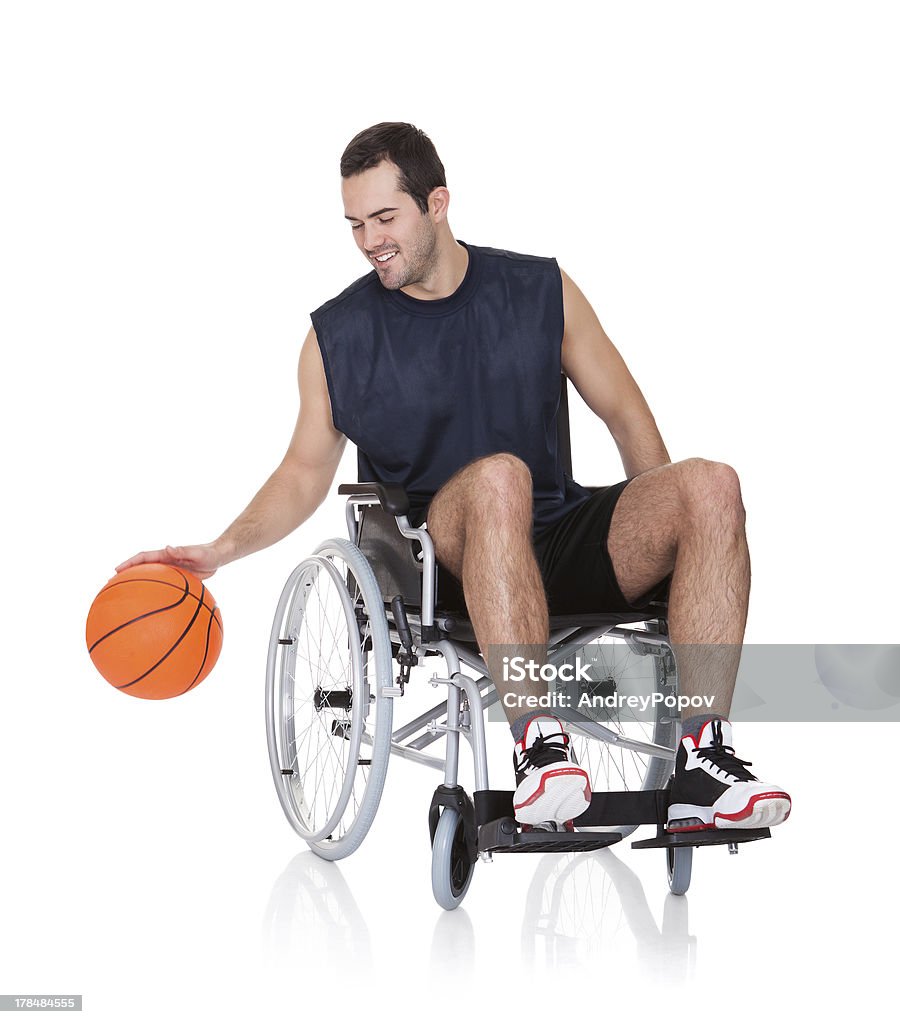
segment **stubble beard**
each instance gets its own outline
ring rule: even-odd
[[[426,281],[435,271],[438,263],[437,242],[437,233],[433,225],[423,216],[423,228],[405,254],[406,268],[394,281],[382,281],[383,286],[391,290],[396,290]]]

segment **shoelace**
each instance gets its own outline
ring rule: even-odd
[[[539,735],[532,745],[521,754],[516,767],[519,772],[523,771],[527,768],[539,768],[555,762],[568,760],[568,737],[565,733],[559,732],[553,734]],[[562,737],[563,742],[555,742],[549,739],[556,736]]]
[[[735,756],[734,748],[725,745],[722,733],[721,723],[719,719],[713,721],[713,739],[711,745],[701,748],[696,746],[694,750],[720,768],[742,781],[759,781],[746,768],[753,763],[741,760]]]

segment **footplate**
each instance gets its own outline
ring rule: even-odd
[[[706,829],[676,833],[669,833],[662,829],[658,830],[656,836],[650,839],[632,842],[631,846],[635,849],[690,847],[699,846],[729,845],[763,839],[772,837],[769,827],[758,829]]]
[[[508,853],[563,853],[584,852],[601,849],[620,841],[621,835],[616,832],[608,833],[521,831],[521,827],[512,817],[503,817],[480,825],[478,837],[478,852]]]

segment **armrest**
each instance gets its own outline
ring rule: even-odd
[[[405,516],[409,511],[409,498],[402,486],[394,484],[384,484],[376,482],[362,482],[351,484],[341,484],[338,488],[338,493],[343,495],[362,496],[374,496],[385,510],[393,516]]]

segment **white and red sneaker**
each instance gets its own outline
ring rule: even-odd
[[[683,736],[678,750],[668,812],[667,832],[684,832],[716,828],[764,828],[782,823],[790,814],[791,798],[780,786],[761,782],[746,769],[751,762],[742,761],[733,754],[731,724],[727,720],[714,719],[704,724],[698,736]]]
[[[558,718],[541,715],[528,722],[523,739],[516,744],[513,758],[517,785],[513,800],[515,818],[519,823],[533,827],[564,826],[585,811],[590,806],[591,790],[587,772],[577,764],[571,750],[569,737]]]

